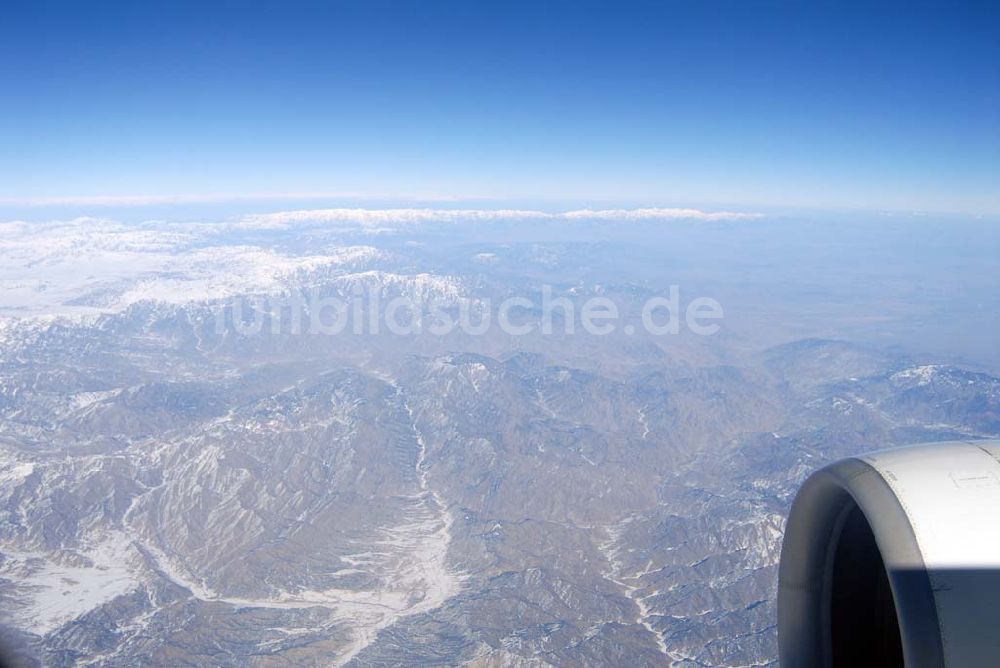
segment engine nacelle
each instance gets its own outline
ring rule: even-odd
[[[804,483],[791,508],[784,539],[779,572],[778,621],[780,659],[782,668],[832,668],[862,666],[886,666],[970,668],[1000,666],[1000,440],[927,444],[883,451],[841,461],[816,472]]]

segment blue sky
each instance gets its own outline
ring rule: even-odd
[[[608,201],[666,205],[888,209],[1000,214],[1000,10],[987,4],[937,5],[792,4],[641,2],[253,2],[14,2],[0,26],[0,80],[4,100],[0,107],[0,200],[10,205],[53,197],[134,196],[204,197],[323,193],[402,199],[491,198],[507,201]]]

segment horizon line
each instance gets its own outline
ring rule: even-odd
[[[36,196],[32,197],[0,196],[0,207],[35,209],[87,206],[105,208],[132,208],[249,202],[322,200],[370,202],[383,201],[443,203],[480,202],[548,202],[565,204],[571,202],[632,202],[634,206],[614,208],[620,210],[631,209],[697,210],[701,213],[709,213],[700,207],[673,204],[660,206],[655,198],[615,197],[589,195],[585,197],[525,195],[520,196],[475,194],[403,193],[380,193],[349,191],[313,191],[299,192],[276,191],[250,194],[225,192],[196,194],[138,195],[111,194],[101,195]],[[757,203],[751,207],[781,211],[808,211],[876,214],[883,217],[951,215],[980,218],[1000,216],[1000,211],[934,210],[904,207],[846,206]],[[717,206],[729,207],[737,204],[731,203]],[[765,215],[755,212],[756,217]],[[727,214],[733,211],[718,211]]]

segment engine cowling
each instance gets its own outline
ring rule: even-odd
[[[779,649],[782,668],[833,668],[870,665],[918,668],[1000,666],[1000,441],[961,441],[910,446],[843,460],[816,472],[804,483],[791,508],[781,552],[778,600]]]

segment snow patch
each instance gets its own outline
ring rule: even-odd
[[[924,386],[930,384],[941,367],[938,365],[921,365],[895,373],[891,378],[894,382],[909,381],[916,381],[918,386]]]
[[[62,553],[26,552],[6,549],[0,550],[3,560],[0,570],[0,576],[12,582],[14,588],[12,594],[15,603],[6,613],[12,624],[26,631],[43,635],[122,595],[134,590],[141,583],[129,565],[137,554],[126,536],[118,531],[106,535],[103,541],[88,548]]]

